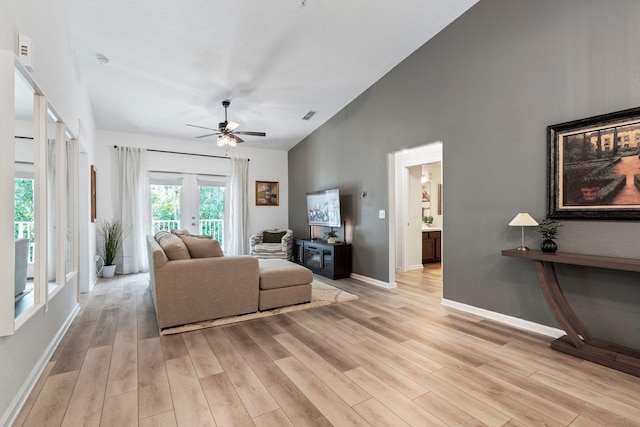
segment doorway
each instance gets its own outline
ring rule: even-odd
[[[395,286],[395,271],[405,272],[422,267],[422,246],[423,216],[433,216],[434,220],[427,232],[433,231],[434,238],[439,237],[440,251],[443,243],[442,234],[443,219],[442,215],[442,173],[443,167],[442,144],[439,140],[422,146],[389,154],[389,239],[390,243],[389,254],[389,282],[391,286]],[[423,201],[422,195],[423,185],[431,191],[425,199],[429,199],[429,204]],[[429,263],[428,267],[441,267],[441,264],[433,262],[433,266]],[[439,168],[432,169],[437,164]],[[424,215],[425,211],[431,215]],[[437,223],[434,218],[439,218]],[[431,177],[427,174],[431,171]],[[421,165],[430,165],[425,167]]]
[[[153,235],[161,230],[186,229],[191,233],[211,236],[223,244],[226,221],[227,179],[220,176],[167,173],[154,173],[149,176],[151,208],[151,225]]]

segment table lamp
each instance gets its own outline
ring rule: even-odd
[[[525,251],[529,250],[525,245],[524,231],[524,227],[533,226],[537,226],[538,222],[534,219],[527,213],[518,213],[508,225],[511,226],[521,226],[521,236],[522,241],[520,246],[516,249],[519,251]]]

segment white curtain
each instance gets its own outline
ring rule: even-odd
[[[249,206],[248,193],[248,159],[244,159],[232,158],[232,170],[230,183],[229,210],[229,225],[225,231],[225,251],[227,255],[245,255],[249,253],[249,219],[248,210]]]
[[[119,217],[125,227],[131,227],[130,233],[123,243],[122,257],[119,261],[117,271],[123,274],[143,272],[148,271],[148,260],[146,252],[146,233],[149,228],[147,225],[149,216],[148,211],[149,204],[147,200],[146,169],[146,150],[142,149],[126,147],[118,147],[117,196],[120,202]]]

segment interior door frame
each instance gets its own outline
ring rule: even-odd
[[[395,270],[408,271],[409,266],[408,255],[408,240],[406,234],[407,229],[406,225],[408,217],[407,209],[408,173],[408,167],[437,162],[441,162],[441,174],[444,168],[443,155],[443,141],[434,141],[424,145],[391,153],[388,156],[388,173],[389,215],[389,284],[395,287]]]

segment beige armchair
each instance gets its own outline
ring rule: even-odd
[[[273,258],[293,260],[293,234],[292,230],[286,229],[268,229],[251,236],[250,243],[250,255],[259,258]]]

